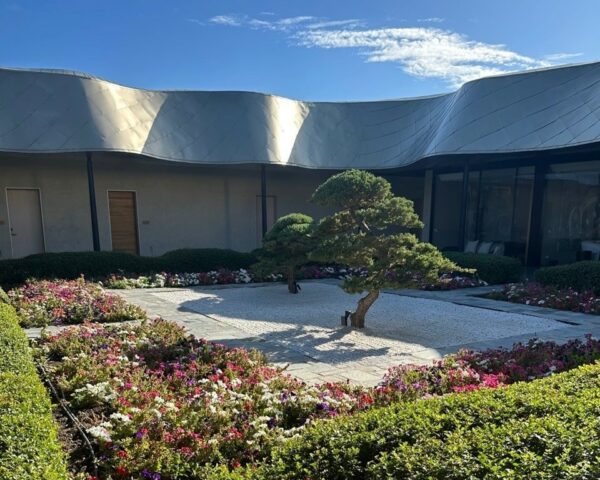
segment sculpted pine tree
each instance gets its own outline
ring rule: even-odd
[[[350,313],[351,326],[364,329],[366,314],[378,297],[382,288],[404,288],[416,286],[419,281],[436,281],[441,272],[462,270],[444,257],[433,245],[419,241],[415,235],[406,230],[421,229],[423,225],[413,208],[413,202],[405,198],[394,196],[388,181],[365,171],[349,170],[333,176],[316,189],[311,200],[324,206],[336,208],[337,212],[324,218],[319,222],[315,232],[315,247],[310,256],[314,260],[339,263],[351,267],[365,267],[368,272],[365,276],[354,276],[344,281],[342,288],[349,293],[368,293],[358,301],[356,310]]]
[[[298,213],[294,213],[279,218],[263,239],[263,247],[259,252],[259,263],[253,267],[256,271],[269,272],[280,272],[286,274],[288,285],[288,291],[293,294],[298,293],[298,286],[296,280],[296,275],[298,267],[308,262],[308,253],[312,247],[312,239],[311,234],[314,224],[313,219],[309,216]]]

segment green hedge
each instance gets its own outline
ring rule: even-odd
[[[6,292],[0,287],[0,304],[2,303],[9,304],[10,302],[10,300]]]
[[[535,280],[545,285],[551,285],[566,288],[571,287],[578,291],[593,290],[597,293],[600,293],[600,262],[594,261],[583,261],[571,264],[542,268],[536,271],[535,276]]]
[[[20,259],[0,261],[0,286],[9,287],[21,284],[29,278],[46,279],[60,278],[65,279],[74,279],[82,275],[88,278],[102,278],[112,274],[141,275],[167,271],[175,273],[204,271],[222,268],[232,269],[247,268],[257,260],[253,254],[221,249],[183,249],[169,252],[159,257],[147,257],[115,252],[72,252],[39,254]]]
[[[499,256],[487,254],[466,253],[458,252],[444,252],[444,255],[449,259],[462,267],[476,269],[479,278],[491,284],[497,284],[517,282],[521,279],[523,269],[519,260],[511,257]]]
[[[248,478],[265,479],[397,479],[515,479],[569,479],[600,478],[600,364],[594,364],[534,382],[516,384],[505,388],[458,394],[373,410],[355,416],[314,423],[299,438],[293,439],[274,451],[269,463],[248,474]],[[221,472],[215,472],[215,478],[228,478]]]
[[[57,427],[52,416],[52,407],[48,394],[37,375],[26,336],[18,324],[17,316],[13,308],[0,302],[0,478],[8,480],[64,480],[68,479],[65,456],[57,437]]]
[[[247,269],[258,260],[255,255],[251,253],[238,252],[233,250],[212,248],[205,249],[181,249],[168,252],[157,258],[158,262],[162,265],[163,270],[175,273],[196,272],[202,272],[224,268],[233,270],[242,268]]]

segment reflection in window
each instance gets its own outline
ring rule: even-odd
[[[465,239],[470,249],[486,249],[485,253],[495,253],[514,257],[524,260],[528,233],[534,171],[532,166],[506,169],[475,171],[471,172],[469,178],[469,192],[466,217],[466,230]]]
[[[435,179],[435,192],[433,212],[433,220],[432,241],[436,246],[442,250],[456,250],[460,249],[458,244],[459,240],[459,230],[461,206],[463,176],[462,171],[458,173],[447,173],[437,175]]]
[[[559,164],[551,165],[546,177],[542,223],[543,238],[542,243],[542,264],[547,265],[572,262],[582,259],[599,259],[600,245],[600,161],[588,162]]]

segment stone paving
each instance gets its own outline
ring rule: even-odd
[[[349,381],[366,385],[376,385],[390,365],[411,363],[425,364],[461,348],[482,349],[503,346],[509,347],[516,342],[537,338],[562,342],[588,334],[600,336],[600,317],[484,299],[477,296],[488,292],[495,287],[438,292],[410,291],[392,291],[384,293],[370,311],[365,332],[341,327],[339,318],[344,309],[352,309],[357,298],[344,293],[332,282],[303,282],[303,291],[297,296],[288,294],[285,286],[269,284],[224,286],[178,289],[157,289],[116,291],[128,300],[146,309],[150,316],[158,316],[181,323],[194,335],[229,345],[261,349],[277,366],[287,366],[288,372],[308,382]]]

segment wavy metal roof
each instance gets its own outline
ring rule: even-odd
[[[600,63],[590,63],[480,79],[466,84],[453,93],[423,98],[350,103],[306,102],[270,95],[245,92],[155,91],[132,88],[75,72],[40,70],[0,69],[0,151],[57,153],[62,152],[107,151],[128,152],[171,161],[207,164],[272,163],[312,168],[333,169],[354,167],[374,169],[403,167],[431,156],[470,153],[487,154],[552,149],[593,143],[600,141]]]

